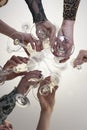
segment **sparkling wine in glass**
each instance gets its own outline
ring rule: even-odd
[[[26,64],[25,63],[19,64],[18,65],[13,67],[14,68],[3,69],[0,65],[0,85],[3,85],[5,83],[6,79],[6,77],[10,74],[14,72],[15,73],[27,72],[31,71],[33,67],[35,67],[34,61],[32,59],[31,64],[30,61]],[[29,62],[30,64],[29,66]]]

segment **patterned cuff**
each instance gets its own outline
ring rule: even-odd
[[[76,15],[80,1],[81,0],[64,0],[64,5],[63,10],[64,8],[63,13],[63,18],[67,20],[75,20],[76,19]]]

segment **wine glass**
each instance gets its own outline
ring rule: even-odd
[[[16,52],[20,50],[23,44],[23,37],[24,36],[20,35],[20,39],[14,39],[14,40],[11,38],[10,37],[12,37],[14,35],[18,35],[18,33],[16,31],[14,34],[13,32],[10,36],[7,41],[7,52],[11,53],[12,52]],[[20,43],[20,44],[19,45],[19,43]]]
[[[40,79],[34,78],[29,79],[30,83],[31,81],[35,82],[35,84],[30,86],[29,87],[29,88],[25,94],[24,95],[18,94],[16,97],[17,104],[21,107],[26,107],[30,105],[30,102],[27,96],[32,89],[33,91],[33,89],[38,87],[40,82],[43,78],[42,76]]]
[[[47,34],[46,30],[44,30],[40,25],[38,29],[37,27],[37,31],[34,23],[33,26],[31,28],[30,32],[32,37],[36,39],[41,41],[43,46],[43,49],[50,48],[50,43],[49,38]]]
[[[37,28],[37,29],[36,31],[35,25],[33,25],[30,32],[32,36],[33,37],[40,40],[42,42],[43,48],[43,49],[47,50],[45,49],[50,49],[51,53],[54,55],[54,59],[58,60],[59,62],[64,59],[67,53],[68,53],[67,44],[69,44],[69,38],[68,38],[65,36],[61,36],[57,37],[57,41],[56,39],[54,46],[56,47],[54,48],[55,47],[51,48],[49,38],[47,34],[46,30],[45,30],[42,28],[41,27]],[[73,55],[72,54],[74,51],[74,44],[71,48],[70,53],[69,51],[69,55]],[[56,49],[56,54],[55,52]]]
[[[56,61],[59,61],[60,63],[60,61],[65,59],[66,56],[69,52],[69,56],[68,57],[72,55],[73,53],[75,48],[74,45],[70,48],[68,49],[70,50],[68,53],[68,50],[67,45],[71,44],[69,42],[69,38],[63,35],[60,36],[56,38],[58,39],[55,41],[55,48],[52,48],[52,53],[53,53],[55,57],[54,57]]]
[[[6,73],[7,75],[6,71],[3,71],[3,69],[0,65],[0,85],[3,85],[6,79]]]
[[[28,23],[24,23],[23,25],[22,23],[22,29],[26,34],[29,30],[29,24]]]
[[[29,42],[26,46],[24,43],[24,38],[22,34],[20,34],[20,38],[17,38],[13,40],[12,38],[8,38],[7,43],[7,50],[9,53],[14,52],[15,52],[19,51],[22,47],[26,49],[29,54],[33,52],[35,50],[33,50],[31,45]],[[22,26],[22,29],[24,30],[25,34],[29,28],[29,25],[26,25],[26,24]],[[9,36],[11,37],[15,35],[17,36],[18,35],[19,37],[19,33],[15,32],[16,33],[13,33]]]
[[[3,85],[5,83],[6,79],[6,77],[10,74],[14,72],[15,73],[17,73],[26,72],[24,71],[29,72],[30,71],[32,67],[34,67],[33,63],[29,66],[28,62],[27,64],[23,63],[21,64],[17,64],[19,65],[12,67],[14,68],[8,68],[4,70],[0,65],[0,85]]]
[[[44,49],[39,53],[41,53],[42,52],[45,57],[46,57],[50,54],[51,57],[53,57],[52,61],[54,62],[55,68],[60,68],[62,70],[66,69],[66,63],[64,62],[65,63],[60,63],[60,60],[64,59],[65,54],[65,50],[63,50],[62,45],[59,49],[56,45],[56,48],[57,52],[60,52],[60,55],[56,56],[53,52],[55,51],[53,50],[55,49],[51,48],[49,39],[45,30],[42,29],[44,28],[39,27],[36,34],[36,30],[35,25],[33,25],[30,32],[31,32],[32,37],[35,37],[36,39],[40,39],[40,40],[42,43]],[[59,39],[60,39],[60,43],[63,44],[68,42],[68,39],[64,36],[60,36]],[[44,57],[42,57],[42,59],[45,63]],[[46,65],[48,68],[49,70],[49,67],[47,63]],[[57,44],[57,41],[55,41],[55,44]],[[37,35],[38,33],[38,37]],[[72,51],[71,53],[73,53]]]
[[[20,107],[24,107],[22,108],[29,106],[30,104],[30,100],[25,96],[21,94],[16,94],[16,104]]]
[[[40,86],[39,91],[40,94],[44,96],[46,96],[50,93],[52,93],[55,86],[58,86],[59,80],[59,79],[58,75],[54,74],[49,76],[51,76],[51,82],[49,84],[49,82],[46,84],[42,86]]]

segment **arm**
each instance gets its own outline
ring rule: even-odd
[[[4,123],[3,122],[13,110],[16,104],[16,96],[17,94],[21,94],[24,95],[26,93],[30,86],[36,84],[36,82],[34,81],[30,81],[30,79],[35,78],[40,79],[42,75],[41,76],[41,71],[34,70],[36,71],[31,71],[28,73],[23,77],[22,78],[18,85],[13,91],[6,95],[0,98],[0,124]]]
[[[42,4],[42,0],[25,0],[30,10],[33,17],[33,22],[35,23],[36,27],[36,33],[39,39],[39,29],[40,27],[42,31],[45,32],[46,36],[49,38],[51,46],[52,46],[55,41],[56,35],[56,27],[48,20],[44,11],[43,5]]]
[[[41,111],[40,114],[40,116],[37,128],[36,130],[49,130],[50,123],[51,117],[51,113]]]
[[[71,0],[73,1],[69,0],[64,0],[63,7],[63,24],[61,24],[65,26],[63,27],[69,26],[73,27],[74,25],[75,19],[76,21],[76,16],[80,2],[80,0]],[[71,27],[72,33],[73,31]]]
[[[4,95],[4,96],[0,98],[0,126],[3,122],[12,111],[14,108],[16,104],[16,97],[15,99],[16,95],[16,87],[12,92],[7,95]]]
[[[43,7],[42,2],[41,0],[25,0],[25,1],[27,4],[31,12],[33,19],[33,21],[34,23],[43,22],[47,20],[46,15],[45,15]]]
[[[87,50],[80,50],[78,55],[75,59],[73,63],[73,67],[77,67],[75,66],[80,65],[86,62],[87,62]]]
[[[58,37],[62,35],[63,36],[67,37],[68,41],[68,44],[66,44],[67,55],[66,53],[65,57],[65,61],[70,58],[70,57],[72,50],[72,49],[74,45],[74,41],[73,37],[74,31],[74,25],[76,18],[77,11],[79,6],[80,0],[64,0],[63,9],[63,19],[62,24],[58,33]]]
[[[55,102],[55,93],[58,87],[59,86],[55,86],[51,94],[50,92],[49,94],[45,96],[41,95],[40,95],[39,90],[37,96],[38,94],[38,96],[41,109],[39,121],[37,127],[37,129],[35,130],[48,130],[50,126],[51,115],[52,115],[53,110]],[[50,79],[48,78],[46,78],[41,82],[40,87],[48,83],[49,81],[50,83]]]
[[[38,47],[38,42],[40,44],[40,42],[33,37],[32,37],[30,33],[23,33],[16,30],[3,21],[1,19],[0,22],[0,33],[1,33],[13,39],[13,40],[17,39],[21,41],[22,41],[23,44],[27,45],[29,42],[34,50],[36,48],[37,51],[39,51]],[[28,50],[24,48],[24,49],[28,55],[30,55],[28,51],[26,51]],[[39,45],[39,47],[40,49],[41,47]]]
[[[26,63],[27,64],[29,59],[26,57],[22,57],[13,55],[5,64],[3,67],[2,72],[5,71],[3,72],[7,71],[9,73],[5,74],[4,72],[5,80],[11,80],[19,76],[24,75],[27,73],[26,68],[24,71],[23,69],[20,71],[14,71],[13,68],[16,68],[18,65],[23,65],[23,63],[26,67]],[[0,75],[0,76],[4,76],[2,75]],[[21,66],[20,67],[21,70]],[[22,66],[22,68],[23,68],[23,67]],[[2,77],[2,79],[3,79],[3,78]]]
[[[7,36],[13,38],[11,39],[16,39],[14,37],[16,36],[11,35],[17,32],[14,28],[10,27],[10,26],[0,19],[0,33],[1,33]]]
[[[75,20],[76,19],[76,15],[80,1],[81,0],[64,0],[63,14],[64,21],[65,20]]]

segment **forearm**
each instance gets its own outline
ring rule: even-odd
[[[43,22],[47,20],[43,7],[41,0],[25,0],[31,12],[33,18],[33,22],[38,23],[39,22]]]
[[[40,118],[38,123],[37,128],[36,130],[49,130],[50,125],[51,113],[45,112],[41,112],[40,114]]]
[[[13,39],[17,38],[20,39],[21,39],[21,36],[19,32],[10,26],[0,19],[0,33],[1,33]]]
[[[1,33],[10,37],[12,33],[13,35],[13,33],[17,31],[11,27],[7,24],[1,20],[0,21],[0,33]]]
[[[0,124],[4,123],[3,122],[12,111],[14,108],[16,104],[16,97],[15,99],[16,95],[16,89],[13,90],[13,91],[8,94],[3,96],[3,97],[0,98]]]
[[[80,0],[64,0],[63,14],[63,18],[67,20],[75,20],[76,18],[76,14],[79,6]]]

